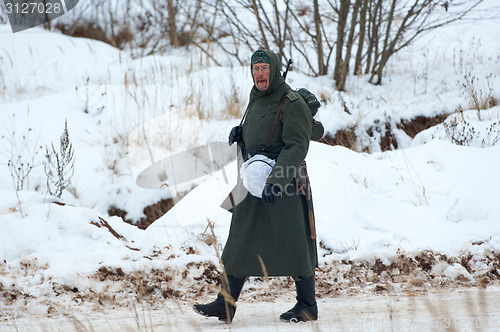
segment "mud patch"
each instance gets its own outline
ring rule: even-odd
[[[143,212],[147,216],[138,220],[134,220],[127,218],[127,211],[121,209],[114,206],[109,207],[108,212],[109,216],[117,216],[123,219],[125,222],[144,230],[155,221],[161,217],[171,209],[175,205],[174,200],[169,198],[170,199],[163,199],[158,202],[151,205],[144,207]]]
[[[349,127],[351,128],[341,129],[334,133],[336,134],[327,133],[318,141],[328,145],[340,145],[355,151],[359,151],[359,148],[357,140],[357,136],[355,132],[355,127]]]
[[[373,124],[368,126],[366,130],[355,126],[340,129],[334,133],[328,132],[321,138],[319,142],[330,145],[338,145],[343,146],[357,152],[363,152],[372,153],[372,141],[363,142],[359,137],[366,134],[368,137],[377,139],[380,147],[380,151],[394,150],[399,148],[400,144],[394,132],[394,126],[403,131],[412,138],[422,131],[441,123],[448,117],[448,114],[442,114],[431,117],[420,116],[410,119],[403,119],[398,123],[391,123],[390,118],[385,121],[375,120]],[[359,130],[363,130],[362,135],[359,135]]]
[[[443,122],[450,114],[442,114],[432,117],[418,116],[412,119],[402,119],[400,123],[397,126],[397,128],[403,130],[409,137],[413,138],[422,131],[439,124]]]
[[[392,130],[392,128],[389,122],[385,122],[385,131],[384,136],[381,137],[380,147],[382,151],[398,149],[398,142]]]

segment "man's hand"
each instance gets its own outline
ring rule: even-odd
[[[280,196],[280,191],[279,187],[269,183],[266,183],[262,193],[262,200],[267,203],[274,203],[277,197]]]
[[[229,135],[229,145],[231,145],[235,142],[238,142],[242,140],[242,127],[240,126],[236,126],[232,128]]]

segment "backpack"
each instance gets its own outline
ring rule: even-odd
[[[320,103],[314,94],[305,88],[301,88],[296,91],[302,98],[306,103],[310,111],[313,118],[311,134],[311,140],[316,141],[320,140],[324,134],[324,128],[321,122],[314,119],[314,117],[317,113],[318,109],[321,105]]]
[[[304,100],[310,111],[312,117],[311,140],[318,141],[321,139],[324,134],[324,128],[321,122],[314,119],[319,107],[320,107],[320,103],[317,99],[315,95],[305,88],[301,88],[295,92]],[[277,124],[278,118],[282,121],[283,119],[283,115],[281,109],[285,99],[292,90],[290,89],[283,94],[278,104],[278,108],[276,114],[272,127],[267,140],[265,149],[269,149]]]
[[[311,140],[318,141],[323,137],[324,133],[324,128],[321,122],[314,119],[314,115],[315,116],[321,104],[313,93],[308,90],[304,88],[301,88],[296,91],[305,102],[309,108],[310,111],[313,118],[312,121]],[[278,107],[278,111],[280,119],[282,120],[281,107],[285,97],[290,91],[289,89],[281,99]],[[283,74],[283,78],[286,80],[287,75],[290,67],[293,62],[290,57],[287,64],[286,69]],[[274,133],[275,123],[273,125],[272,133]]]

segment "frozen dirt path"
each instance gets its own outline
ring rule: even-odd
[[[473,289],[466,289],[415,296],[360,296],[319,299],[320,318],[317,322],[293,324],[280,322],[278,318],[280,313],[287,310],[292,304],[281,300],[274,302],[240,302],[234,323],[230,326],[219,322],[213,318],[207,318],[197,315],[191,308],[191,304],[167,300],[163,310],[145,310],[137,309],[137,316],[132,308],[110,311],[105,314],[99,313],[88,314],[75,312],[73,317],[58,318],[32,317],[0,322],[0,331],[104,331],[108,332],[115,331],[420,331],[500,331],[500,306],[498,302],[500,295],[500,288],[496,287],[483,290]]]

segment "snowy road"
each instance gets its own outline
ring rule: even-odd
[[[291,324],[279,322],[278,315],[289,308],[290,304],[282,300],[274,302],[251,302],[241,301],[234,322],[231,326],[223,324],[212,318],[204,318],[191,311],[191,304],[172,301],[166,302],[163,310],[145,310],[137,309],[137,315],[132,308],[128,311],[122,310],[87,315],[75,312],[74,317],[58,318],[33,317],[0,322],[0,331],[145,331],[500,331],[500,308],[497,304],[500,293],[500,287],[493,287],[485,290],[471,289],[435,294],[411,296],[365,296],[319,299],[320,319],[314,323]]]

